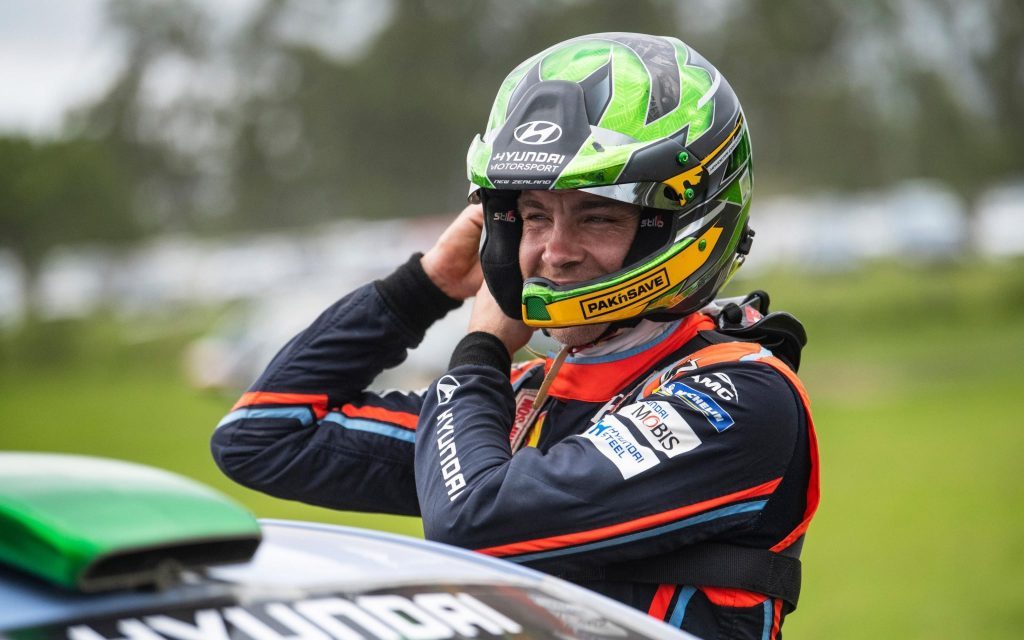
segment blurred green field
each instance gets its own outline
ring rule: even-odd
[[[811,337],[801,374],[811,392],[823,463],[823,503],[805,546],[804,590],[799,611],[787,622],[786,638],[1017,638],[1024,635],[1024,428],[1019,408],[1024,386],[1024,261],[960,265],[876,265],[863,271],[809,276],[778,272],[735,283],[734,292],[755,286],[770,290],[775,308],[789,310],[803,319]],[[180,347],[210,323],[200,315],[186,322],[179,318],[126,325],[105,317],[70,323],[46,323],[0,336],[0,449],[75,452],[134,460],[185,473],[235,496],[261,516],[328,521],[420,534],[418,520],[333,512],[272,499],[235,486],[220,475],[208,453],[208,434],[234,399],[199,393],[187,387],[180,372]]]

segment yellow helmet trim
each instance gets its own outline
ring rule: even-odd
[[[581,286],[579,293],[567,295],[546,303],[534,296],[530,302],[525,295],[521,313],[525,324],[534,327],[562,327],[610,322],[631,318],[643,311],[673,307],[686,296],[678,290],[684,281],[706,263],[722,236],[723,227],[714,226],[673,256],[662,262],[655,262],[628,279],[596,291]],[[528,314],[527,303],[533,304],[542,303],[549,319],[538,319],[536,313]]]

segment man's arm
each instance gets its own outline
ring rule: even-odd
[[[413,476],[413,443],[421,399],[420,394],[395,392],[375,394],[364,390],[381,371],[402,363],[408,350],[418,345],[431,324],[459,305],[466,288],[479,286],[480,273],[473,274],[473,264],[451,254],[466,245],[476,250],[480,225],[480,207],[469,207],[462,213],[426,256],[414,258],[383,280],[361,287],[329,307],[312,325],[289,342],[215,430],[211,447],[218,466],[237,482],[276,496],[334,508],[418,515]]]

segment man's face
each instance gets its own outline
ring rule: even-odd
[[[616,271],[621,268],[636,233],[639,222],[640,207],[575,190],[557,191],[522,191],[518,199],[518,210],[524,224],[519,253],[519,262],[524,278],[543,277],[559,285],[579,283]],[[559,342],[572,346],[588,344],[599,337],[608,325],[600,324],[550,329],[549,333]]]

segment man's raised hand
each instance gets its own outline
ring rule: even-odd
[[[503,312],[494,298],[485,282],[477,293],[473,306],[468,332],[484,331],[496,336],[503,342],[511,355],[526,345],[535,330],[521,321],[509,317]]]
[[[478,254],[480,238],[483,225],[483,212],[481,204],[474,204],[466,207],[441,235],[435,244],[421,259],[421,263],[427,275],[445,294],[454,299],[463,300],[476,294],[483,280]]]

